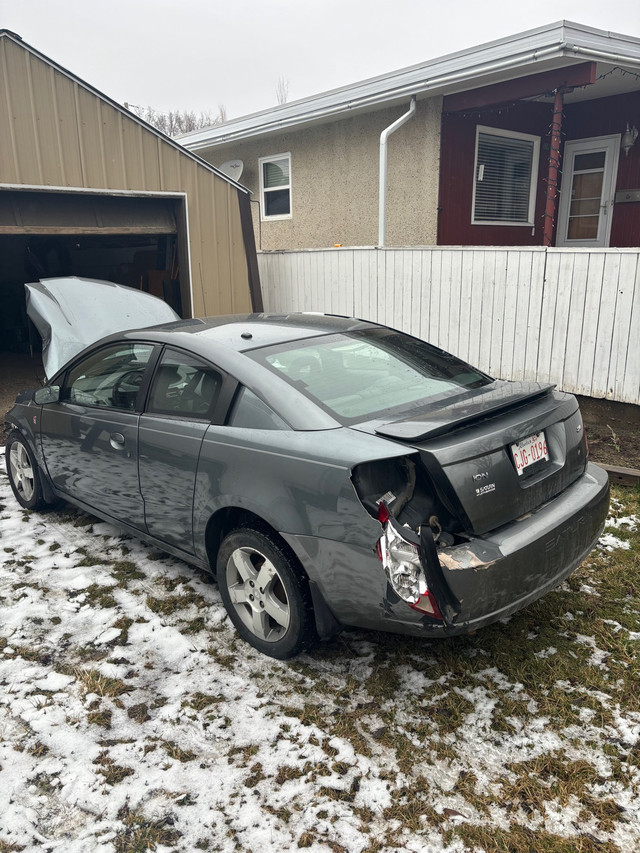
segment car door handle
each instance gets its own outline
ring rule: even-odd
[[[115,432],[110,434],[110,444],[114,450],[118,450],[123,449],[125,442],[125,438],[121,433]]]

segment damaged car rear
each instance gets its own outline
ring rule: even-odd
[[[397,331],[359,320],[321,315],[242,315],[186,320],[113,334],[73,356],[37,393],[24,395],[8,415],[7,471],[21,505],[36,509],[63,498],[215,574],[228,615],[242,637],[265,654],[286,659],[347,625],[435,638],[476,630],[533,602],[566,578],[591,550],[603,527],[609,497],[607,473],[589,463],[587,443],[576,399],[545,384],[497,381],[439,349]]]

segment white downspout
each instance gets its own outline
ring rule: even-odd
[[[415,94],[411,99],[409,110],[389,126],[383,130],[380,136],[380,155],[379,178],[379,221],[378,244],[381,248],[385,245],[386,235],[386,207],[387,185],[387,138],[411,118],[415,114],[416,104],[416,98]]]

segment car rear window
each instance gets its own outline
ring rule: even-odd
[[[390,410],[400,409],[490,383],[491,378],[458,359],[422,341],[389,329],[375,329],[318,337],[306,341],[274,346],[254,351],[249,355],[277,373],[344,423],[378,416]]]

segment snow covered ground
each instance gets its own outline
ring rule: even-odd
[[[436,643],[351,631],[288,664],[263,657],[238,640],[225,615],[216,586],[184,564],[118,533],[117,529],[67,507],[44,515],[23,512],[12,497],[2,462],[0,476],[0,851],[249,851],[258,852],[307,848],[313,851],[455,851],[505,849],[557,850],[551,843],[574,839],[576,850],[640,850],[640,710],[633,686],[640,630],[636,586],[612,609],[598,585],[603,570],[627,549],[639,519],[617,503],[600,555],[568,585],[512,620],[469,638]]]

